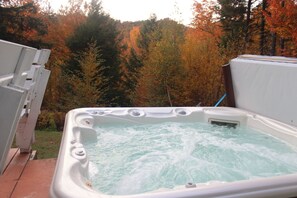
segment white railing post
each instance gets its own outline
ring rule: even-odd
[[[50,73],[50,71],[44,68],[45,63],[47,62],[50,54],[50,50],[39,50],[36,55],[34,62],[35,64],[32,65],[31,71],[34,71],[33,77],[29,75],[29,85],[27,85],[30,91],[29,92],[26,105],[26,110],[22,116],[21,121],[19,124],[18,129],[16,135],[16,144],[20,149],[22,153],[31,151],[31,145],[35,140],[35,128],[43,98],[46,88]]]
[[[37,50],[33,48],[1,40],[0,41],[0,174],[2,174],[5,168],[5,164],[8,153],[12,144],[13,139],[17,130],[16,142],[22,152],[30,152],[32,142],[34,142],[34,131],[36,123],[40,110],[48,79],[51,72],[43,67],[48,60],[50,54],[50,50]]]

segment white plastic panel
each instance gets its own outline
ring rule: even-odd
[[[43,68],[38,69],[38,78],[32,94],[36,97],[31,97],[31,103],[26,105],[30,105],[30,110],[27,121],[24,125],[24,126],[23,130],[19,130],[16,135],[16,141],[17,145],[21,150],[21,152],[26,151],[26,152],[30,151],[31,147],[31,143],[33,143],[35,138],[34,136],[35,134],[34,132],[38,116],[40,112],[40,109],[43,99],[46,88],[47,83],[50,75],[50,71]]]
[[[18,86],[22,86],[24,83],[26,79],[26,71],[30,70],[30,68],[34,59],[37,50],[33,48],[13,43],[1,40],[0,41],[0,85],[6,85],[12,81],[13,84]]]
[[[11,87],[1,87],[0,85],[0,103],[1,107],[0,116],[0,174],[2,174],[4,167],[7,155],[11,146],[16,129],[20,116],[23,106],[27,93],[25,90],[16,89]]]
[[[4,166],[8,152],[11,146],[13,138],[18,128],[18,135],[16,139],[18,145],[20,146],[21,152],[29,152],[31,148],[31,144],[34,140],[34,131],[38,115],[39,115],[43,97],[50,73],[48,70],[44,69],[44,65],[48,60],[50,54],[50,50],[39,50],[36,56],[37,49],[1,40],[0,41],[0,174],[3,172]],[[32,65],[34,59],[36,64]],[[23,116],[20,123],[21,114]],[[25,105],[27,109],[23,109]]]
[[[236,107],[260,114],[297,127],[297,107],[296,103],[297,99],[297,59],[291,58],[278,57],[256,56],[247,55],[234,59],[230,62],[231,68],[234,92],[235,97]]]
[[[0,66],[0,76],[1,76],[14,73],[14,71],[18,61],[22,48],[22,46],[20,45],[16,45],[6,41],[0,40],[0,61],[1,59]]]
[[[12,81],[13,84],[19,86],[23,86],[25,82],[27,75],[27,71],[28,73],[30,69],[33,62],[34,57],[37,50],[24,47],[21,52],[20,56],[17,63],[16,68],[14,72],[14,77]]]
[[[46,64],[49,58],[51,51],[47,49],[41,49],[43,50],[38,50],[36,54],[33,62],[39,65],[43,65]]]

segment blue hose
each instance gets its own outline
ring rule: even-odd
[[[226,92],[215,105],[214,107],[218,107],[223,100],[224,100],[227,95]]]

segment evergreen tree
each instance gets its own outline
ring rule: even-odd
[[[105,61],[102,59],[102,55],[97,47],[95,42],[88,44],[88,48],[77,57],[79,57],[78,62],[82,72],[78,73],[74,72],[65,76],[66,85],[68,89],[67,89],[62,101],[63,107],[61,108],[67,111],[75,108],[84,107],[107,106],[104,100],[107,89],[103,86],[105,85],[107,79],[103,76],[104,70],[108,69],[104,65]]]
[[[141,23],[139,30],[139,35],[136,40],[136,46],[131,48],[128,58],[125,62],[124,81],[124,87],[125,93],[127,97],[127,106],[135,105],[134,103],[137,99],[134,98],[139,94],[136,89],[138,85],[140,78],[140,71],[143,66],[145,61],[149,58],[149,49],[151,44],[156,42],[159,38],[155,35],[160,32],[158,30],[157,32],[158,26],[157,16],[154,14],[148,19]],[[134,50],[137,49],[138,53]]]
[[[247,8],[246,1],[244,0],[217,0],[220,5],[219,13],[220,17],[220,21],[222,25],[224,32],[224,34],[222,38],[222,43],[221,43],[223,47],[234,47],[239,48],[239,46],[244,46],[240,43],[245,40],[244,39],[246,30],[246,25],[247,25],[245,16],[247,12]]]
[[[135,95],[135,91],[138,84],[139,79],[140,75],[140,70],[143,65],[139,57],[133,48],[132,49],[131,47],[130,52],[128,59],[125,64],[125,67],[126,71],[124,72],[123,79],[124,92],[126,96],[127,100],[125,106],[133,106],[133,102]]]
[[[91,41],[95,41],[97,46],[101,48],[102,59],[106,60],[105,61],[105,65],[109,67],[104,70],[103,74],[108,81],[105,84],[106,93],[104,97],[105,103],[107,106],[113,105],[121,105],[121,100],[122,102],[124,96],[119,89],[120,75],[120,71],[119,64],[120,66],[119,51],[119,44],[117,26],[117,22],[108,15],[103,12],[101,5],[101,1],[96,0],[92,0],[90,6],[89,14],[85,22],[78,27],[75,31],[72,37],[68,40],[68,45],[70,49],[73,53],[78,52],[84,50]],[[73,57],[69,64],[69,69],[73,71],[81,71],[78,63]]]

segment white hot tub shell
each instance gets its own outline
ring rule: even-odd
[[[129,197],[134,198],[166,198],[177,197],[181,198],[200,197],[297,197],[297,173],[287,175],[231,182],[221,183],[217,182],[213,183],[197,184],[195,188],[177,188],[165,190],[160,190],[141,194],[120,196],[103,194],[93,189],[89,177],[88,172],[89,164],[88,155],[84,147],[83,142],[91,140],[96,141],[96,134],[95,127],[104,124],[113,123],[117,124],[134,123],[146,123],[144,124],[167,122],[213,122],[236,123],[241,126],[245,126],[256,129],[280,139],[292,146],[297,148],[297,128],[274,120],[239,109],[223,107],[222,108],[202,107],[165,107],[161,108],[90,108],[76,109],[71,111],[67,114],[62,142],[54,176],[51,187],[50,194],[51,197],[63,197],[112,198],[125,198]]]

